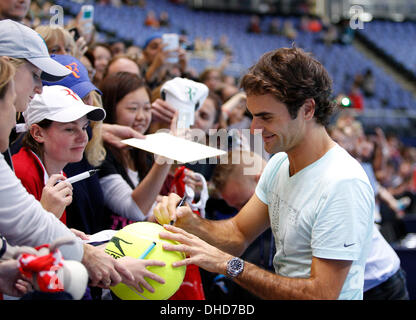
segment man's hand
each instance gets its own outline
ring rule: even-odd
[[[194,264],[210,272],[225,274],[228,261],[233,257],[202,240],[196,236],[186,232],[182,229],[169,225],[164,225],[164,229],[171,232],[162,232],[159,234],[160,238],[176,241],[180,243],[176,245],[167,243],[163,244],[164,250],[171,251],[177,251],[184,252],[188,258],[172,263],[173,268],[185,265]]]
[[[176,226],[186,229],[186,227],[193,224],[196,218],[190,207],[188,205],[177,208],[177,206],[182,198],[177,195],[178,194],[172,193],[168,196],[163,196],[160,202],[154,207],[153,213],[158,223],[162,225],[171,223],[169,221],[174,221]]]

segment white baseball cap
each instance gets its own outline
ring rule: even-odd
[[[84,104],[81,98],[69,88],[58,85],[53,86],[44,86],[42,94],[36,94],[30,103],[27,109],[23,114],[25,121],[25,129],[28,130],[32,124],[38,123],[45,119],[65,123],[77,120],[86,115],[89,120],[96,121],[101,121],[106,117],[105,109]]]
[[[208,87],[205,84],[184,78],[176,77],[175,78],[164,83],[161,88],[161,94],[164,99],[179,111],[178,122],[178,128],[189,128],[189,126],[194,124],[194,113],[204,102],[208,95],[209,91]],[[181,121],[183,125],[180,125]]]
[[[50,58],[46,44],[40,34],[28,27],[22,24],[9,19],[0,21],[0,56],[5,56],[26,59],[42,71],[41,76],[42,80],[53,82],[58,81],[70,74],[72,70],[70,70],[56,61]]]

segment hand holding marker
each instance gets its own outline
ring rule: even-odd
[[[183,197],[176,208],[177,208],[181,207],[184,203],[186,199],[186,195],[183,196]],[[172,219],[169,224],[172,225],[175,223],[174,219],[173,221]]]

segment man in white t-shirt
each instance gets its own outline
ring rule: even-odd
[[[360,164],[330,138],[325,127],[334,108],[330,98],[331,90],[331,79],[322,65],[299,48],[282,48],[264,54],[242,79],[242,87],[247,95],[247,107],[253,116],[251,130],[261,130],[265,151],[274,155],[269,161],[260,179],[256,192],[236,216],[225,221],[209,221],[194,215],[188,207],[175,208],[180,199],[175,193],[168,196],[155,208],[154,214],[160,223],[175,221],[175,226],[165,225],[166,229],[172,233],[162,232],[161,237],[178,241],[181,245],[164,245],[165,250],[183,250],[189,257],[174,264],[176,266],[193,263],[211,272],[222,273],[233,279],[237,283],[261,298],[268,299],[362,299],[365,262],[370,249],[373,225],[374,195],[367,177]],[[237,258],[252,241],[269,226],[275,238],[277,251],[274,260],[275,274]]]

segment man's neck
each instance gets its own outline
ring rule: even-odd
[[[317,126],[307,134],[306,134],[304,139],[294,149],[287,151],[288,156],[290,164],[290,176],[292,176],[306,167],[318,160],[326,154],[331,148],[335,146],[335,142],[331,139],[326,130],[324,126]]]

